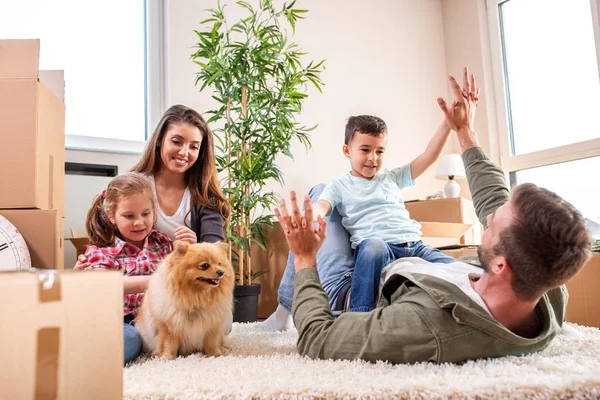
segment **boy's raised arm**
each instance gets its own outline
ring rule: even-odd
[[[418,177],[438,159],[449,137],[451,130],[446,121],[444,120],[437,129],[424,152],[416,158],[410,163],[411,175],[413,180]]]

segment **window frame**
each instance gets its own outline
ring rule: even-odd
[[[142,154],[153,128],[160,118],[161,114],[165,110],[167,89],[166,82],[166,18],[167,5],[165,0],[144,0],[144,28],[145,32],[144,45],[145,58],[144,63],[145,89],[144,97],[145,105],[144,140],[129,140],[65,134],[65,150],[75,150],[129,154]]]
[[[513,177],[517,171],[598,156],[600,156],[600,138],[583,141],[527,153],[512,155],[511,143],[510,110],[510,99],[506,83],[507,79],[505,65],[500,13],[500,5],[508,1],[520,1],[518,0],[485,0],[487,11],[490,42],[492,76],[494,84],[497,124],[498,128],[494,136],[490,138],[491,142],[497,143],[499,153],[500,165],[506,173]],[[600,0],[589,0],[591,4],[598,68],[600,76]]]

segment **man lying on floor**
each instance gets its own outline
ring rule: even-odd
[[[470,188],[478,217],[484,226],[480,254],[483,270],[464,263],[434,264],[414,259],[400,259],[384,269],[380,300],[376,309],[367,313],[357,312],[345,313],[334,319],[327,296],[321,285],[316,267],[316,254],[325,238],[327,226],[325,220],[319,217],[320,229],[315,229],[310,199],[305,195],[303,214],[299,208],[293,191],[291,194],[291,216],[284,201],[275,212],[284,230],[289,247],[294,256],[295,288],[292,314],[299,336],[297,346],[300,354],[322,359],[362,359],[370,361],[385,360],[393,363],[434,362],[459,362],[470,359],[528,354],[545,348],[562,327],[568,295],[563,284],[580,270],[590,254],[591,240],[580,213],[554,193],[531,184],[516,186],[510,198],[503,171],[491,162],[480,147],[474,128],[475,97],[465,76],[462,92],[454,78],[449,77],[456,103],[449,110],[443,99],[437,99],[450,127],[457,132]]]

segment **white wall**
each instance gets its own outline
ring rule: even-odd
[[[490,91],[493,87],[491,72],[491,56],[489,46],[489,34],[487,22],[487,12],[484,0],[445,0],[442,4],[443,8],[444,34],[444,44],[446,51],[446,63],[449,70],[461,75],[457,76],[460,84],[462,77],[462,68],[467,65],[470,71],[476,75],[477,85],[483,88],[476,116],[475,130],[480,133],[480,141],[482,146],[490,155],[493,160],[498,161],[497,147],[490,139],[490,131],[495,130],[496,123],[493,110],[495,106],[493,93]],[[448,93],[452,92],[448,84]],[[454,150],[460,152],[457,145]]]
[[[367,2],[363,0],[301,0],[296,3],[296,7],[310,10],[306,18],[297,24],[294,40],[309,54],[309,59],[316,60],[326,59],[326,71],[321,75],[325,85],[323,95],[312,89],[299,122],[309,126],[319,123],[319,128],[311,134],[313,149],[307,153],[301,144],[296,143],[292,148],[295,161],[283,157],[278,161],[286,181],[284,189],[273,183],[269,188],[280,194],[287,194],[291,188],[304,193],[313,185],[344,174],[349,170],[349,163],[341,152],[346,118],[358,114],[374,114],[384,119],[388,125],[389,139],[386,166],[393,167],[408,163],[423,150],[443,117],[436,104],[436,96],[447,94],[441,0],[377,0]],[[192,83],[198,67],[189,59],[197,39],[193,29],[202,29],[198,22],[209,17],[203,10],[217,5],[214,0],[170,0],[168,21],[170,37],[168,43],[169,104],[182,103],[203,112],[214,105],[209,92],[199,93]],[[445,182],[434,179],[435,165],[420,178],[416,187],[404,190],[406,199],[422,198],[442,188]]]

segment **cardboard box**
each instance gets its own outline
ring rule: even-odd
[[[2,63],[0,70],[0,180],[2,187],[0,193],[0,208],[35,208],[48,210],[57,209],[64,217],[65,108],[63,102],[38,80],[39,40],[0,40],[0,59]]]
[[[573,322],[578,324],[600,328],[600,254],[594,254],[587,262],[581,271],[574,277],[565,284],[569,293],[569,298],[566,310],[565,321]]]
[[[30,78],[37,75],[39,62],[31,63],[32,54],[39,53],[40,44],[39,40],[0,40],[0,60],[3,60],[0,64],[0,78]]]
[[[420,222],[442,222],[451,223],[474,224],[478,222],[473,205],[472,201],[461,197],[459,198],[452,198],[428,200],[421,200],[405,202],[405,206],[409,212],[411,218]]]
[[[450,232],[444,236],[434,236],[427,232],[423,232],[423,242],[431,246],[436,247],[458,244],[480,244],[481,226],[478,220],[471,200],[463,198],[449,198],[445,199],[425,200],[409,201],[404,203],[409,213],[411,218],[421,223],[430,222],[452,224],[465,224],[469,226],[458,236]],[[449,224],[445,227],[453,232],[460,229],[458,226],[452,229]]]
[[[269,270],[269,272],[258,277],[254,282],[261,284],[261,289],[258,300],[258,319],[268,318],[276,309],[278,305],[277,296],[279,285],[284,273],[288,258],[289,250],[283,231],[279,227],[279,223],[275,222],[277,229],[269,228],[265,228],[266,246],[266,250],[254,243],[252,245],[252,266],[254,271]]]
[[[68,240],[72,243],[76,250],[76,256],[78,256],[85,253],[86,249],[89,244],[89,239],[87,236],[87,232],[85,229],[77,228],[70,228],[71,236]],[[73,260],[73,264],[74,266],[77,260]],[[69,262],[68,260],[65,260],[65,264]]]
[[[0,272],[0,304],[11,305],[0,308],[0,320],[4,321],[0,326],[0,349],[2,368],[0,375],[0,398],[25,400],[44,399],[122,399],[123,377],[123,274],[116,271],[89,271],[83,272],[38,270],[33,272]]]
[[[63,229],[64,219],[57,210],[37,210],[33,209],[29,210],[0,210],[0,214],[10,221],[19,231],[23,237],[28,247],[33,268],[50,269],[56,269],[60,270],[64,269],[64,234]]]
[[[76,255],[78,256],[85,253],[86,249],[89,244],[89,238],[87,237],[73,237],[68,240],[73,244],[76,249]]]
[[[457,244],[461,242],[461,238],[471,229],[471,225],[462,223],[440,222],[420,222],[422,235],[422,240],[424,244],[434,247],[439,247]]]

